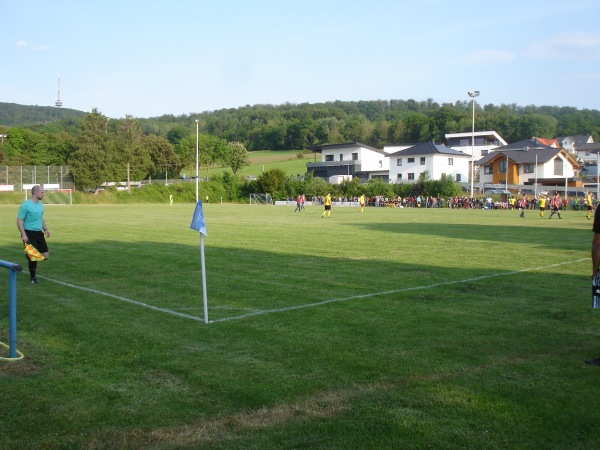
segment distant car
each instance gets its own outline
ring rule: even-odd
[[[546,195],[548,195],[548,191],[544,190],[539,190],[537,191],[538,195],[548,196]]]
[[[256,178],[258,177],[251,175],[244,177],[249,181],[254,181],[258,179]]]

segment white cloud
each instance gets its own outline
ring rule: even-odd
[[[490,64],[511,64],[516,58],[514,54],[508,51],[492,50],[481,50],[453,60],[454,63],[460,65]]]
[[[47,46],[43,46],[31,44],[23,40],[18,40],[17,39],[16,44],[17,47],[29,49],[35,51],[50,51],[51,47]]]
[[[600,55],[600,34],[577,32],[571,33],[563,33],[543,39],[532,42],[530,46],[523,52],[526,57],[537,59],[544,59],[565,58],[583,60],[597,59]]]

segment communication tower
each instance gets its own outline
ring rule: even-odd
[[[55,103],[55,106],[58,107],[62,107],[62,102],[60,98],[60,75],[58,78],[58,97]]]

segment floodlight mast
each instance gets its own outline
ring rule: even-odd
[[[472,92],[469,91],[468,94],[472,99],[473,106],[472,121],[472,139],[471,160],[471,173],[470,194],[470,198],[474,198],[474,148],[475,118],[475,97],[479,96],[480,91],[476,90]]]

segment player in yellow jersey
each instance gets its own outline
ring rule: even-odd
[[[546,197],[542,195],[539,200],[539,206],[540,214],[538,214],[542,217],[544,217],[544,213],[546,205],[547,198]]]
[[[325,217],[326,214],[328,218],[329,218],[331,214],[331,194],[329,193],[328,192],[324,200],[324,208],[325,208],[322,218]]]
[[[360,212],[362,213],[364,212],[364,208],[366,204],[366,197],[364,193],[363,193],[359,199],[360,207]]]
[[[587,212],[586,216],[588,220],[592,218],[591,217],[593,210],[593,203],[592,196],[590,192],[589,191],[586,195],[585,199],[585,203],[587,210]]]

